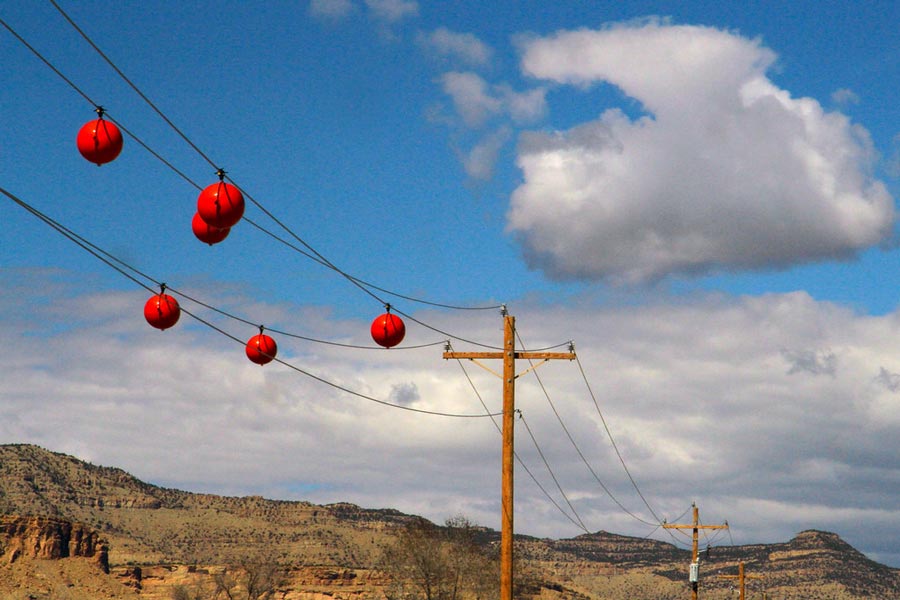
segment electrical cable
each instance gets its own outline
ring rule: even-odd
[[[538,488],[550,502],[560,513],[577,527],[587,531],[584,527],[563,509],[550,494],[514,450],[513,454],[517,462],[529,476]],[[455,359],[476,396],[487,414],[491,414],[490,411],[461,360],[458,358]],[[502,416],[502,412],[497,414],[492,415],[491,420],[498,432],[502,435],[502,429],[493,417],[496,416]],[[448,342],[448,348],[452,347]]]
[[[284,360],[276,357],[271,357],[273,361],[330,387],[357,397],[366,400],[385,406],[416,413],[434,416],[457,418],[480,418],[497,416],[495,414],[465,414],[441,412],[415,408],[385,401],[366,394],[361,393],[321,377]],[[181,310],[198,321],[241,345],[245,346],[246,342],[230,334],[213,324],[184,309]]]
[[[596,397],[590,385],[580,360],[576,355],[575,359],[583,379],[609,439],[621,464],[633,487],[649,511],[658,522],[662,522],[638,487],[636,482],[631,474],[615,441],[600,408]]]
[[[477,307],[464,307],[456,305],[438,303],[416,298],[387,290],[355,277],[340,269],[313,248],[252,197],[249,193],[242,189],[242,193],[264,213],[310,251],[306,252],[267,230],[247,217],[242,218],[256,228],[317,263],[333,270],[344,277],[361,290],[386,307],[391,305],[367,288],[376,289],[393,296],[426,305],[457,310],[486,310],[500,308],[505,305]],[[123,124],[104,111],[107,118],[152,155],[196,189],[204,189],[147,144]],[[5,22],[0,19],[2,24],[37,57],[99,111],[104,110],[72,81],[67,77]],[[395,312],[424,327],[445,336],[474,345],[491,349],[499,349],[497,347],[460,337],[435,327],[408,314],[394,308]],[[64,12],[63,16],[75,26],[77,31],[84,37],[84,33]],[[180,136],[187,138],[182,132],[163,116],[164,120],[175,128]],[[108,57],[91,42],[88,42],[108,61]],[[205,154],[200,152],[203,157],[215,167]],[[134,86],[133,82],[123,76],[130,85]],[[191,146],[199,151],[193,143],[186,139]],[[150,103],[154,110],[160,110],[154,104]],[[146,100],[146,96],[138,91],[140,96]],[[62,12],[60,7],[54,3],[55,8]],[[121,71],[116,67],[112,67],[121,75]],[[236,186],[234,179],[227,179]]]
[[[429,301],[398,293],[370,284],[343,271],[317,251],[294,232],[235,181],[230,177],[226,177],[228,181],[237,186],[252,203],[296,240],[302,244],[319,259],[320,264],[327,266],[345,277],[352,283],[384,305],[388,304],[372,292],[370,288],[413,302],[443,308],[457,310],[490,310],[500,308],[500,306],[466,307]],[[62,8],[55,0],[50,0],[51,4],[76,31],[141,99],[195,151],[216,171],[224,173],[222,169],[187,136],[112,60]],[[82,94],[90,102],[96,106],[86,95]],[[54,68],[55,72],[62,76],[60,72]],[[33,53],[38,53],[29,46]],[[49,65],[49,61],[43,60]],[[158,154],[152,153],[159,158]]]
[[[662,527],[662,524],[657,524],[649,533],[644,536],[643,535],[643,539],[650,539],[656,532],[658,530]]]
[[[521,410],[517,410],[517,415],[525,427],[539,455],[558,490],[577,520],[580,526],[586,533],[590,533],[562,488],[558,480],[537,441]]]
[[[28,212],[37,217],[56,231],[130,280],[149,291],[156,293],[154,288],[141,281],[122,267],[115,264],[123,265],[133,272],[156,284],[161,285],[158,281],[148,276],[95,245],[0,186],[0,192]],[[427,415],[458,418],[481,418],[498,416],[489,412],[486,414],[462,414],[425,410],[388,402],[354,390],[328,380],[276,357],[273,360],[295,371],[326,385],[349,394],[381,405]],[[188,310],[181,307],[181,311],[210,328],[245,346],[246,342]],[[240,322],[249,323],[249,322],[239,318]],[[222,311],[216,310],[221,314],[227,314]]]
[[[486,307],[464,307],[432,302],[414,298],[384,289],[364,281],[340,270],[321,255],[316,256],[305,252],[262,227],[245,216],[243,219],[259,230],[324,266],[331,268],[343,276],[384,305],[389,304],[366,288],[367,286],[397,297],[424,304],[439,307],[458,310],[480,310],[496,308],[500,308],[501,305]],[[114,118],[105,111],[106,118],[118,126],[121,130],[132,138],[141,146],[195,188],[199,190],[204,189],[147,144],[119,121]],[[97,108],[102,108],[97,104],[70,80],[40,54],[4,21],[0,19],[1,23],[21,42],[86,100]],[[454,335],[434,327],[405,313],[395,309],[397,313],[422,326],[444,335],[470,344],[488,348],[494,347]],[[260,204],[254,201],[257,206],[272,217]],[[314,252],[316,252],[299,238],[295,237]],[[326,343],[339,344],[308,338],[312,341],[319,341]],[[443,341],[428,345],[440,345]],[[306,340],[303,336],[295,336]]]
[[[682,544],[688,547],[692,547],[692,539],[690,544],[676,538],[672,530],[667,528],[662,529],[671,537],[676,544]],[[673,520],[673,522],[677,523],[689,513],[692,509],[694,505],[691,505],[680,515]],[[680,530],[675,530],[675,532],[687,537],[687,535],[684,531]],[[661,523],[660,526],[668,522],[667,520]]]
[[[190,146],[217,171],[219,167],[196,145],[142,92],[113,62],[69,16],[57,3],[55,0],[48,0],[65,19],[81,36],[106,62],[157,114]]]
[[[289,332],[266,326],[267,330],[282,336],[298,339],[315,343],[353,349],[374,350],[384,351],[384,347],[378,346],[364,345],[343,343],[320,339]],[[203,307],[229,318],[248,325],[255,326],[258,325],[254,322],[218,308],[195,298],[176,288],[169,286],[168,289],[175,294]],[[408,350],[425,348],[445,344],[445,340],[416,345],[409,345],[391,348],[397,350]]]
[[[56,74],[62,79],[89,103],[97,109],[101,107],[96,103],[84,92],[69,79],[58,69],[44,57],[20,35],[4,20],[0,17],[0,23],[21,43]]]
[[[0,187],[0,192],[28,212],[37,217],[49,226],[77,245],[103,262],[116,271],[133,282],[149,291],[154,292],[154,288],[142,282],[122,268],[113,263],[115,262],[122,262],[116,259],[110,260],[106,257],[106,253],[98,249],[92,244],[80,236],[22,200],[4,188]],[[144,276],[136,271],[140,275]]]
[[[532,370],[545,397],[565,434],[581,459],[601,488],[623,512],[640,522],[649,526],[660,525],[659,518],[655,523],[646,520],[635,514],[626,508],[603,482],[592,467],[575,441],[568,428],[563,421],[544,384],[537,370]],[[524,346],[524,342],[516,330],[516,335],[521,345]],[[533,367],[533,362],[529,358],[529,364]]]
[[[419,299],[404,295],[378,286],[372,283],[350,275],[350,279],[364,286],[398,298],[434,307],[454,310],[465,311],[470,310],[475,311],[500,309],[502,305],[472,307],[446,304]],[[308,252],[264,228],[254,221],[252,221],[245,216],[242,220],[247,222],[261,232],[271,237],[275,240],[289,247],[309,259],[329,268],[334,268],[328,262],[321,259],[310,252]]]
[[[0,188],[2,193],[99,259],[122,274],[151,292],[155,290],[130,275],[124,270],[114,265],[110,261],[118,263],[126,269],[144,278],[159,287],[161,283],[151,277],[100,248],[10,193],[4,189]],[[221,315],[244,324],[256,326],[254,322],[218,308],[205,302],[193,297],[187,293],[171,286],[166,287],[172,294],[186,299],[196,304]],[[379,346],[366,346],[342,343],[305,336],[273,328],[267,327],[269,331],[284,336],[320,344],[367,350],[385,350]],[[447,343],[442,340],[435,342],[410,346],[400,347],[396,350],[408,350],[432,347]]]
[[[504,305],[484,307],[465,307],[436,303],[410,297],[375,286],[340,270],[284,225],[248,194],[246,195],[265,213],[311,251],[315,256],[305,252],[246,218],[253,226],[317,262],[336,271],[383,304],[388,304],[371,292],[365,286],[408,300],[439,307],[460,310],[479,310],[499,308]],[[98,110],[103,108],[57,68],[1,18],[0,23],[21,43],[77,93]],[[147,144],[138,136],[119,121],[105,112],[107,118],[133,139],[142,147],[196,189],[204,189]],[[469,340],[434,327],[395,308],[395,312],[420,325],[448,337],[470,344],[491,349],[499,349],[498,347]],[[54,5],[82,36],[86,37],[84,33],[54,1]],[[112,62],[93,42],[88,39],[89,43],[96,49],[107,62]],[[115,65],[111,65],[131,86],[136,87]],[[211,165],[216,166],[187,138],[189,144],[199,152]],[[186,137],[170,120],[161,115],[182,137]],[[136,90],[155,110],[160,111],[144,94]]]
[[[481,310],[499,308],[499,306],[483,307],[464,307],[427,301],[390,291],[350,275],[337,267],[304,241],[266,209],[248,193],[244,193],[255,205],[319,258],[317,262],[332,269],[343,276],[366,293],[383,304],[390,306],[370,290],[373,289],[410,301],[437,307],[458,310]],[[139,96],[193,149],[216,170],[221,170],[207,155],[152,102],[99,47],[65,12],[55,0],[50,0],[51,3],[78,33]],[[32,46],[0,18],[0,23],[34,54],[78,93],[98,110],[102,108],[45,58]],[[624,469],[636,491],[652,515],[657,516],[641,492],[627,467],[622,456],[600,411],[596,398],[591,390],[580,361],[577,362],[599,413],[611,442]],[[436,413],[414,409],[381,401],[352,391],[295,367],[276,358],[275,360],[308,376],[349,393],[384,404],[400,408],[444,416],[464,416],[444,413]],[[110,121],[114,123],[155,157],[196,188],[202,189],[182,172],[156,152],[124,126],[110,117]],[[463,339],[431,326],[409,315],[398,310],[396,312],[425,327],[449,337],[486,348],[496,348],[496,347]],[[153,290],[81,243],[70,237],[70,239],[99,259],[138,284],[152,291]],[[355,346],[324,341],[275,330],[270,330],[277,333],[310,341],[351,347]],[[22,206],[56,229],[55,225],[45,219],[40,212],[34,212],[24,205]],[[241,341],[186,311],[196,319],[207,324],[217,330],[235,340]],[[19,200],[0,188],[3,193],[19,204]],[[250,322],[220,311],[226,315],[246,323]],[[270,235],[272,234],[255,223],[251,224]],[[416,347],[434,346],[443,342],[437,342]],[[568,435],[568,431],[560,419],[561,424]],[[578,453],[584,458],[580,450],[575,446]],[[309,258],[313,258],[310,254],[303,253]],[[217,310],[202,303],[198,304]],[[62,233],[66,228],[56,230]],[[575,444],[570,435],[570,441]]]

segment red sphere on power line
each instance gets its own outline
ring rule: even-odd
[[[195,213],[192,222],[192,230],[195,236],[201,241],[210,245],[218,243],[224,240],[230,232],[230,228],[221,228],[213,227],[203,220],[199,213]]]
[[[87,123],[81,128],[77,136],[76,143],[79,151],[85,159],[100,166],[113,160],[119,155],[123,147],[123,138],[119,129],[115,124],[102,118],[98,118]]]
[[[277,353],[277,345],[273,338],[265,334],[261,333],[250,338],[246,345],[246,354],[249,360],[260,365],[264,365],[272,361],[275,357]]]
[[[401,343],[405,335],[405,325],[401,318],[388,312],[386,312],[375,319],[371,326],[371,334],[374,341],[378,344],[386,348],[390,348]]]
[[[221,180],[220,182],[207,186],[200,194],[198,198],[197,211],[202,220],[211,226],[220,229],[227,229],[238,223],[244,213],[245,205],[243,195],[237,187]]]
[[[146,303],[144,309],[144,316],[148,323],[155,328],[162,330],[168,329],[176,324],[180,316],[180,306],[175,298],[164,293],[160,293],[151,297]]]

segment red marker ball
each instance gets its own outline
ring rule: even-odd
[[[155,328],[162,330],[168,329],[176,324],[180,316],[180,308],[176,299],[166,294],[161,294],[153,295],[146,303],[144,309],[144,316],[148,323]]]
[[[208,186],[201,192],[198,198],[197,212],[204,221],[211,226],[221,229],[227,229],[238,223],[244,213],[245,205],[243,195],[236,186],[223,182],[219,182]]]
[[[405,325],[400,317],[389,313],[384,313],[376,318],[371,325],[371,334],[375,342],[384,347],[389,348],[398,345],[403,339],[405,335]]]
[[[272,361],[275,357],[277,353],[277,345],[273,338],[267,335],[261,333],[254,336],[249,339],[246,345],[246,354],[249,360],[260,365],[264,365]]]
[[[120,130],[115,124],[103,119],[96,119],[85,124],[80,130],[77,136],[76,143],[79,151],[84,158],[98,166],[112,161],[119,155],[123,147],[123,140]]]
[[[203,220],[199,213],[195,213],[192,222],[192,230],[195,236],[201,241],[210,245],[218,243],[224,240],[230,232],[230,228],[221,228],[213,227]]]

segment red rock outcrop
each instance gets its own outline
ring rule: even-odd
[[[108,548],[98,532],[89,528],[82,524],[49,517],[26,517],[5,515],[0,517],[0,553],[8,564],[23,556],[44,559],[60,559],[70,557],[83,557],[94,558],[104,572],[109,573],[108,556]]]

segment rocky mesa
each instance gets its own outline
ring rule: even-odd
[[[250,497],[223,497],[162,488],[142,482],[120,469],[97,466],[31,445],[0,445],[0,598],[134,598],[169,600],[176,586],[198,586],[253,556],[284,566],[286,576],[277,589],[281,600],[384,600],[387,580],[378,567],[383,552],[416,517],[390,509],[368,509],[345,503],[325,505]],[[686,575],[691,553],[670,543],[601,532],[558,540],[516,537],[516,551],[530,585],[522,592],[546,600],[634,600],[639,598],[672,599],[690,597]],[[716,547],[702,559],[703,597],[712,600],[733,599],[733,577],[742,561],[748,573],[762,576],[749,587],[753,597],[835,600],[900,598],[900,571],[873,562],[832,533],[809,530],[784,543]],[[486,548],[496,544],[500,534],[485,528],[477,528],[477,541]]]

